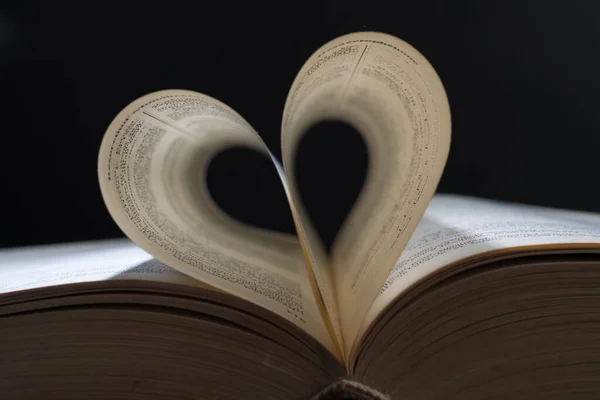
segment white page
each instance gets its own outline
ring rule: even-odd
[[[436,195],[430,204],[411,239],[379,293],[362,328],[361,333],[402,292],[417,281],[435,271],[463,259],[523,248],[534,250],[559,247],[574,248],[589,248],[593,251],[600,251],[600,215],[591,213],[522,205],[455,195]]]
[[[0,294],[30,289],[60,285],[121,279],[136,280],[147,280],[194,286],[205,286],[198,281],[154,260],[150,255],[126,239],[111,240],[40,246],[0,250]]]

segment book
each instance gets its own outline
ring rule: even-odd
[[[375,399],[594,398],[600,390],[600,215],[447,194],[435,194],[450,148],[451,122],[447,96],[436,71],[420,52],[398,38],[378,32],[359,32],[338,37],[322,46],[302,66],[289,91],[281,121],[282,164],[274,157],[252,126],[230,107],[205,94],[182,90],[166,90],[149,94],[124,107],[108,128],[99,151],[98,172],[101,191],[109,212],[128,239],[0,251],[0,392],[8,398],[273,399]],[[292,163],[302,136],[312,125],[325,120],[341,120],[357,128],[370,151],[366,183],[327,253],[301,199]],[[217,205],[203,183],[212,158],[230,147],[246,147],[269,158],[282,181],[298,235],[266,230],[235,219]]]

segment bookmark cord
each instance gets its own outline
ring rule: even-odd
[[[310,398],[310,400],[391,400],[388,396],[370,387],[355,381],[347,379],[341,379],[333,382],[325,387]]]

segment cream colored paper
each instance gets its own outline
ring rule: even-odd
[[[299,73],[290,91],[285,108],[282,126],[283,161],[301,237],[305,243],[308,263],[322,298],[322,304],[346,353],[355,341],[357,331],[378,291],[390,272],[422,215],[434,192],[444,167],[450,145],[450,116],[448,102],[440,80],[431,66],[419,52],[398,38],[381,33],[359,32],[338,38],[321,47],[307,62]],[[294,179],[293,160],[296,147],[307,128],[320,121],[332,119],[347,122],[360,131],[366,141],[369,153],[369,170],[363,191],[335,241],[331,259],[327,259],[299,199]]]
[[[102,144],[99,157],[99,179],[105,202],[115,221],[130,239],[160,261],[205,283],[253,302],[288,319],[306,331],[335,353],[330,338],[315,302],[297,239],[292,236],[264,230],[241,223],[222,212],[210,198],[205,184],[206,170],[213,156],[221,150],[233,146],[245,146],[256,150],[270,157],[268,150],[251,126],[233,110],[211,97],[190,91],[170,90],[150,94],[133,102],[118,115],[108,129]]]
[[[377,293],[399,256],[432,196],[445,164],[450,142],[450,115],[445,92],[433,68],[418,51],[399,39],[382,33],[362,32],[340,37],[326,44],[313,54],[300,71],[290,90],[283,114],[282,129],[283,170],[275,163],[284,183],[300,239],[251,227],[233,220],[212,202],[203,181],[209,161],[219,151],[232,146],[250,147],[270,157],[268,151],[252,127],[233,110],[209,96],[187,91],[166,91],[150,94],[132,103],[111,123],[102,145],[99,161],[99,177],[105,201],[116,222],[132,240],[159,260],[208,284],[249,300],[285,317],[304,329],[343,359],[356,340],[358,330]],[[342,120],[356,127],[364,137],[368,147],[370,164],[365,187],[334,243],[332,258],[327,257],[301,203],[294,180],[293,157],[302,134],[313,124],[326,119]]]

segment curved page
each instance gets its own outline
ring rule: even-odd
[[[450,113],[445,91],[434,69],[418,51],[398,38],[381,33],[361,32],[340,37],[326,44],[310,57],[299,73],[291,89],[287,100],[282,123],[282,153],[300,236],[306,243],[309,266],[322,297],[321,306],[329,316],[346,352],[353,344],[357,331],[376,295],[401,253],[432,197],[445,165],[450,143]],[[334,243],[331,259],[327,259],[299,198],[294,179],[294,154],[304,132],[312,125],[323,120],[339,120],[349,123],[361,132],[369,150],[369,169],[363,190]]]
[[[211,160],[221,150],[234,146],[243,146],[270,155],[266,147],[252,127],[232,109],[211,97],[190,91],[170,90],[150,94],[135,101],[123,110],[110,125],[103,140],[98,161],[100,185],[105,202],[116,223],[130,239],[160,261],[203,282],[248,300],[282,316],[305,330],[333,352],[331,341],[316,306],[299,245],[295,237],[250,226],[235,220],[220,210],[210,197],[206,185],[206,171]]]

